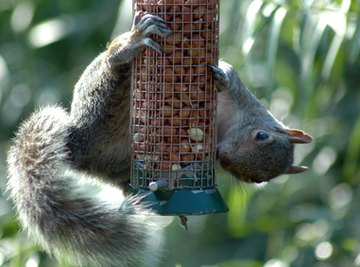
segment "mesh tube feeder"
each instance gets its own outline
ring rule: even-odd
[[[218,0],[133,0],[133,12],[144,12],[159,16],[164,19],[173,32],[166,39],[154,36],[154,40],[163,48],[163,53],[159,54],[154,49],[147,47],[134,59],[132,83],[130,129],[131,143],[131,171],[130,184],[132,193],[142,195],[142,199],[153,212],[166,215],[186,215],[224,212],[228,210],[217,189],[215,180],[216,148],[216,94],[211,73],[208,69],[207,64],[217,64],[218,54],[219,5]]]

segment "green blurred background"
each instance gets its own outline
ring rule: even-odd
[[[247,185],[236,182],[228,175],[219,173],[219,188],[230,208],[227,214],[189,217],[189,231],[183,230],[175,219],[165,230],[163,260],[158,266],[186,267],[191,266],[245,267],[330,266],[360,266],[360,188],[359,184],[360,170],[360,1],[270,0],[221,0],[221,57],[235,66],[243,80],[273,113],[291,127],[300,128],[312,134],[316,138],[312,144],[299,146],[296,151],[296,163],[310,166],[310,170],[304,174],[278,178],[265,185]],[[0,265],[17,267],[54,266],[69,266],[64,264],[56,264],[29,241],[14,219],[14,213],[4,191],[6,182],[6,154],[15,129],[36,107],[57,103],[69,108],[74,84],[86,66],[105,47],[108,40],[117,33],[129,30],[131,23],[131,4],[128,0],[84,1],[62,0],[0,0],[0,11],[0,191]]]

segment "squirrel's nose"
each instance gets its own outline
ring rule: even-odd
[[[226,169],[231,165],[230,156],[229,158],[230,154],[230,153],[226,151],[220,151],[218,148],[217,153],[217,158],[219,161],[221,166],[225,169]]]

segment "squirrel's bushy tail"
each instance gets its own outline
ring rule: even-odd
[[[72,264],[87,266],[91,265],[102,266],[129,266],[132,262],[137,262],[146,251],[148,237],[153,228],[146,219],[146,211],[139,207],[135,198],[128,198],[124,196],[121,190],[111,189],[117,192],[116,201],[113,197],[111,202],[100,198],[94,190],[89,178],[74,172],[71,168],[70,152],[67,148],[69,137],[70,119],[66,111],[59,107],[47,107],[32,115],[28,121],[24,122],[15,136],[14,143],[8,154],[8,166],[9,174],[8,189],[10,196],[16,207],[21,224],[39,242],[41,246],[56,257],[67,255]],[[87,183],[83,184],[84,179]]]

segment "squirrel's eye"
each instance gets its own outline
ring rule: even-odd
[[[263,141],[268,139],[269,138],[269,134],[265,132],[261,131],[257,132],[257,133],[255,137],[255,140],[258,141]]]

